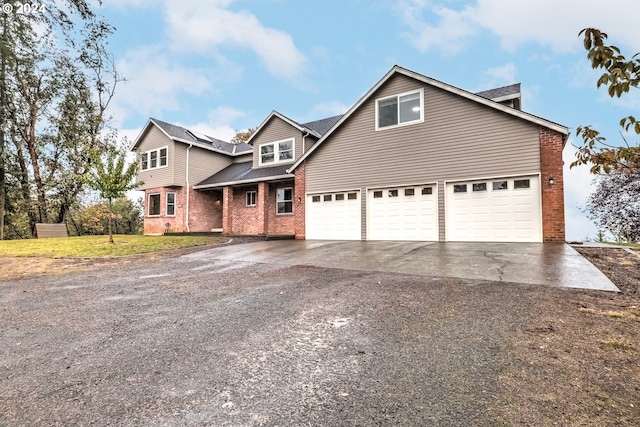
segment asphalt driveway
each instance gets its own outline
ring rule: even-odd
[[[322,267],[411,274],[426,276],[471,279],[611,291],[617,292],[618,288],[598,269],[567,244],[512,243],[443,243],[368,241],[299,241],[283,240],[258,242],[222,247],[189,255],[188,259],[205,259],[291,265],[308,265]]]

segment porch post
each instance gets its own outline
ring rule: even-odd
[[[231,206],[233,202],[233,188],[229,186],[223,188],[222,214],[222,222],[223,234],[232,234],[233,232],[232,225]]]

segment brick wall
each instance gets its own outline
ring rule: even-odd
[[[203,191],[195,190],[191,188],[189,196],[189,228],[191,232],[209,232],[213,230],[222,228],[222,193],[219,191]],[[184,208],[180,210],[184,213]]]
[[[565,242],[564,196],[563,163],[562,157],[563,143],[561,134],[545,128],[541,128],[539,136],[540,142],[541,178],[542,202],[543,242]],[[554,183],[550,185],[549,180],[553,178]]]
[[[251,235],[257,235],[264,234],[264,203],[259,196],[264,191],[260,192],[257,184],[252,186],[232,188],[229,190],[234,194],[230,201],[230,211],[231,221],[230,234]],[[257,191],[256,206],[246,206],[246,195],[247,191]]]
[[[303,208],[297,201],[296,195],[298,191],[303,191],[294,186],[294,180],[280,183],[270,184],[262,182],[257,184],[232,188],[227,186],[223,191],[223,205],[222,209],[223,233],[227,234],[248,235],[296,235],[296,211]],[[289,214],[276,214],[276,194],[277,188],[294,187],[293,208],[294,212]],[[256,191],[256,206],[246,206],[246,191]],[[304,210],[300,211],[304,218]]]
[[[145,190],[144,207],[144,235],[162,234],[167,231],[174,232],[187,232],[186,221],[186,189],[182,187],[158,187]],[[222,228],[222,205],[220,192],[203,192],[190,189],[189,199],[189,224],[191,232],[208,232],[215,228]],[[149,216],[149,198],[150,194],[160,194],[160,216]],[[166,216],[166,194],[170,192],[175,192],[175,216]]]
[[[296,168],[295,173],[294,204],[294,220],[295,238],[305,240],[305,172],[306,162],[303,162]]]
[[[297,207],[297,198],[298,196],[295,190],[294,181],[285,182],[268,185],[268,192],[266,204],[267,207],[266,212],[268,213],[267,222],[267,234],[276,235],[295,235],[295,212]],[[276,207],[276,190],[279,188],[293,188],[293,213],[281,214],[277,214]]]

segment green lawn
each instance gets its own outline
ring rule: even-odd
[[[73,257],[90,257],[94,258],[139,254],[206,245],[227,241],[227,238],[212,236],[150,236],[128,235],[114,235],[114,244],[108,243],[108,236],[88,236],[74,237],[0,241],[0,256],[11,256],[15,257],[30,256],[40,256],[56,258]]]

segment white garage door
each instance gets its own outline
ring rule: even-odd
[[[367,211],[368,211],[367,240],[438,241],[437,214],[437,191],[435,185],[422,185],[424,186],[400,187],[368,190]]]
[[[539,176],[527,176],[462,182],[448,183],[446,189],[446,235],[448,241],[520,242],[542,242],[542,230]]]
[[[361,240],[361,206],[360,191],[352,191],[348,192],[339,192],[315,194],[307,195],[306,214],[306,239],[337,240]]]

